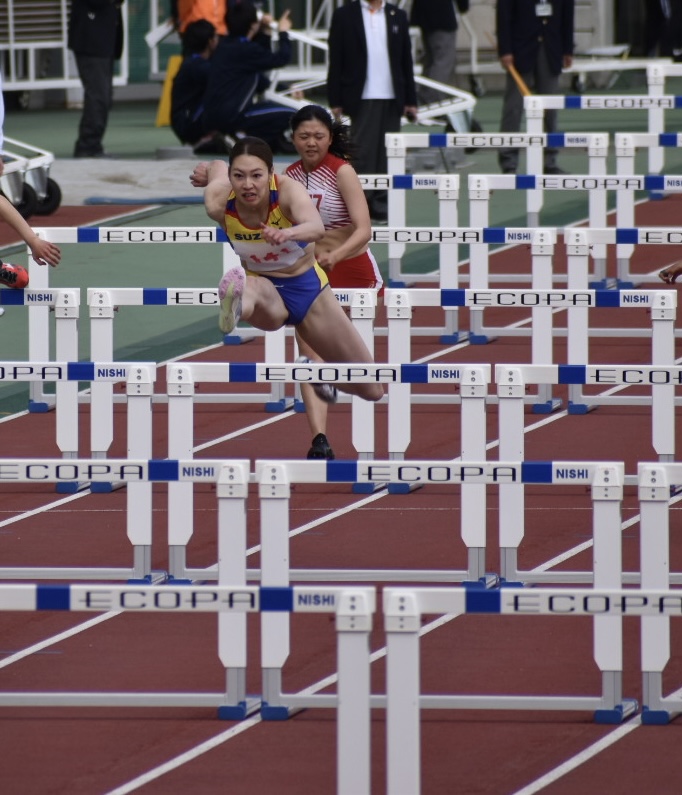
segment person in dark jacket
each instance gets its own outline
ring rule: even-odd
[[[241,2],[230,10],[228,36],[221,39],[210,61],[209,79],[204,98],[204,126],[207,131],[215,130],[232,137],[251,136],[261,138],[275,151],[296,151],[291,144],[289,122],[295,110],[271,101],[254,101],[257,95],[270,86],[266,72],[286,66],[291,58],[291,46],[288,34],[292,24],[287,10],[283,13],[277,24],[279,34],[277,51],[273,52],[270,47],[269,17],[264,15],[262,25],[255,7],[251,2]]]
[[[531,90],[539,94],[559,94],[559,79],[562,69],[571,67],[574,47],[574,24],[575,0],[498,0],[496,10],[498,53],[502,67],[507,71],[501,123],[501,132],[516,132],[520,130],[523,110],[523,98],[509,71],[509,66],[513,65]],[[498,159],[503,173],[517,173],[519,149],[504,148],[499,150]],[[544,172],[548,174],[560,174],[565,172],[556,165],[557,149],[547,147],[544,152]],[[557,111],[545,111],[545,131],[556,132]]]
[[[68,47],[73,51],[84,93],[82,114],[79,125],[79,132],[74,151],[74,157],[106,157],[102,143],[113,98],[113,86],[114,64],[121,57],[123,46],[123,26],[121,8],[123,0],[72,0],[68,31]]]
[[[453,0],[413,0],[410,21],[411,25],[420,28],[423,48],[423,76],[433,80],[447,84],[452,84],[456,63],[456,32],[458,27],[457,16]],[[439,92],[431,88],[420,87],[420,97],[424,103],[436,102],[443,98]],[[469,0],[456,0],[457,9],[462,15],[469,10]]]
[[[358,174],[385,174],[387,170],[385,133],[400,131],[401,115],[416,121],[417,103],[408,19],[406,13],[393,4],[378,0],[355,0],[334,10],[329,33],[329,62],[327,80],[328,102],[336,119],[346,114],[351,120],[351,133],[356,153],[354,165]],[[366,192],[372,218],[378,222],[387,218],[387,196],[385,192]]]
[[[217,151],[213,139],[218,137],[211,134],[206,134],[203,117],[204,106],[203,101],[208,82],[210,67],[209,60],[218,43],[218,34],[213,24],[207,20],[201,19],[188,24],[182,36],[183,61],[173,81],[171,93],[171,127],[180,141],[195,146],[210,146],[202,149],[200,153]],[[228,153],[223,140],[222,153]]]

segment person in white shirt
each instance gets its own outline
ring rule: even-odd
[[[401,115],[416,121],[417,113],[417,100],[407,14],[396,6],[383,0],[355,0],[349,4],[337,8],[333,14],[328,40],[329,63],[327,79],[328,102],[336,119],[344,115],[350,116],[352,138],[356,148],[355,167],[359,174],[387,174],[385,133],[400,131]],[[378,221],[387,219],[387,193],[375,191],[366,193],[372,219]]]

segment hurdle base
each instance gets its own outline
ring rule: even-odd
[[[92,486],[87,482],[65,482],[55,484],[55,492],[62,494],[73,494]]]
[[[259,710],[261,702],[259,697],[247,697],[246,699],[234,705],[226,705],[218,707],[217,716],[219,720],[242,720]]]
[[[265,701],[262,701],[260,709],[260,714],[263,721],[285,721],[304,710],[304,708],[300,706],[272,705]]]
[[[46,413],[50,411],[51,407],[49,403],[29,400],[28,405],[28,413]]]
[[[301,400],[294,398],[293,409],[295,413],[305,413],[306,411],[305,403]]]
[[[95,482],[91,482],[90,489],[92,493],[111,493],[114,489],[112,482],[103,482],[97,481]]]
[[[597,408],[597,406],[574,402],[569,400],[568,403],[567,410],[569,415],[584,415]]]
[[[168,578],[167,572],[162,570],[155,570],[141,577],[131,577],[126,580],[126,584],[131,585],[138,585],[161,584],[165,583]]]
[[[642,725],[666,725],[672,720],[672,713],[666,710],[656,709],[651,709],[645,706],[642,708],[641,721]]]
[[[289,409],[292,405],[292,399],[283,398],[279,400],[266,402],[265,407],[265,411],[271,413],[281,413]]]
[[[549,414],[560,408],[563,400],[554,398],[542,403],[533,404],[532,409],[533,413],[540,414]]]
[[[387,484],[387,492],[390,494],[406,494],[411,492],[417,489],[422,488],[422,485],[414,484],[392,483]]]
[[[364,482],[360,483],[353,483],[351,489],[352,493],[361,494],[370,494],[382,490],[387,487],[385,483],[379,483]]]
[[[471,345],[485,345],[492,341],[496,338],[486,335],[476,334],[469,332],[468,336],[468,340]]]
[[[439,342],[442,344],[457,344],[464,341],[470,339],[468,332],[456,332],[452,334],[444,334],[439,337]]]
[[[609,289],[609,279],[604,279],[600,280],[588,281],[588,289]]]
[[[621,723],[627,718],[636,713],[638,709],[638,702],[633,699],[624,699],[621,703],[612,709],[599,709],[594,712],[593,719],[595,723],[604,724],[617,724]]]
[[[616,289],[627,290],[635,289],[639,286],[632,281],[629,281],[617,279],[616,282]]]
[[[649,192],[649,199],[653,201],[657,201],[662,200],[666,197],[666,193],[663,191],[653,190]]]
[[[237,334],[227,334],[223,336],[223,345],[239,345],[250,342],[255,338],[255,336],[243,337]]]

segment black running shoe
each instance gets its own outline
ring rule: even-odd
[[[316,435],[312,441],[312,445],[307,455],[307,459],[319,459],[334,460],[335,456],[333,451],[329,444],[327,437],[321,433]]]

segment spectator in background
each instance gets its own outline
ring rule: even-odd
[[[411,12],[410,25],[420,28],[423,48],[423,76],[435,81],[451,85],[454,84],[454,75],[456,64],[456,32],[458,27],[457,16],[453,0],[413,0]],[[435,89],[422,86],[419,91],[421,101],[425,104],[442,100],[442,94]],[[457,9],[462,15],[469,10],[469,0],[456,0]]]
[[[387,168],[385,133],[399,132],[402,114],[412,121],[416,120],[417,102],[407,14],[394,5],[383,0],[355,0],[334,10],[329,34],[328,101],[335,118],[347,115],[351,118],[351,133],[356,151],[355,168],[359,174],[386,174]],[[366,192],[372,219],[379,221],[387,219],[387,192]]]
[[[523,110],[523,96],[509,72],[509,67],[513,65],[529,88],[539,94],[559,94],[559,77],[563,68],[568,68],[572,65],[575,0],[497,0],[496,11],[498,53],[502,67],[507,71],[501,123],[501,132],[516,132],[520,130]],[[518,167],[519,149],[504,148],[499,150],[498,159],[503,173],[516,173]],[[556,148],[544,148],[544,174],[558,174],[565,173],[556,164],[557,152]],[[546,132],[556,132],[557,112],[546,110],[544,119]]]
[[[172,19],[176,29],[182,37],[188,25],[199,20],[206,20],[213,25],[218,35],[222,36],[227,34],[226,18],[228,9],[226,0],[171,0],[170,5]]]
[[[79,132],[74,151],[74,157],[80,158],[95,157],[107,157],[102,144],[113,99],[113,86],[114,64],[121,56],[123,47],[123,28],[121,8],[123,0],[72,0],[68,31],[68,47],[73,51],[84,93],[82,114],[79,125]]]
[[[2,87],[2,72],[0,72],[0,177],[4,171],[4,160],[2,155],[2,151],[4,146],[4,101]]]
[[[203,100],[208,82],[210,66],[209,61],[218,43],[218,35],[214,26],[211,22],[202,19],[189,23],[182,35],[183,60],[179,70],[173,81],[171,96],[171,126],[179,141],[193,145],[197,154],[211,153],[220,154],[229,154],[229,149],[224,137],[218,133],[207,133],[204,126],[203,113],[204,109]]]
[[[289,122],[294,110],[271,101],[254,101],[257,95],[268,89],[269,81],[265,73],[288,64],[291,58],[291,46],[288,34],[292,24],[287,10],[283,13],[277,24],[279,35],[277,52],[271,51],[270,32],[271,18],[266,14],[260,20],[254,4],[244,1],[231,8],[229,35],[221,39],[211,59],[208,84],[204,98],[204,122],[206,130],[216,130],[231,137],[252,136],[264,139],[274,151],[290,153],[295,151],[290,141]]]

